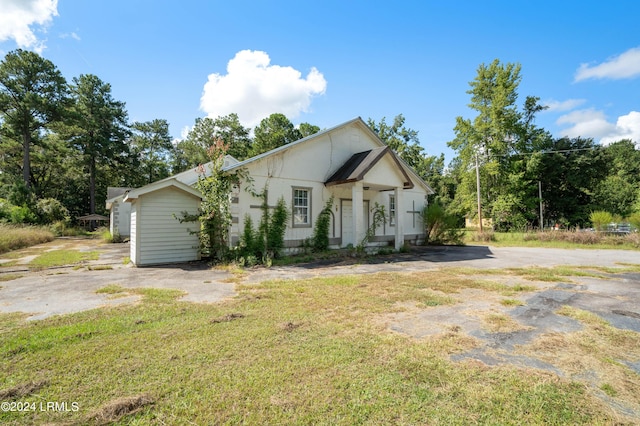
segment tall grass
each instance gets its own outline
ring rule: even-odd
[[[469,243],[478,242],[490,243],[497,246],[545,247],[560,248],[587,248],[610,249],[640,249],[640,233],[631,233],[624,235],[614,235],[602,232],[592,232],[576,230],[566,231],[559,230],[555,231],[533,232],[522,233],[514,232],[505,233],[501,232],[486,231],[482,234],[475,232],[467,231],[465,241]]]
[[[35,226],[19,226],[0,224],[0,253],[4,253],[10,251],[46,242],[52,241],[54,238],[54,234],[46,228]]]

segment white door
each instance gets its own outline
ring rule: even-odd
[[[355,241],[353,225],[353,209],[352,200],[342,200],[341,205],[342,205],[341,212],[341,225],[342,247],[345,247],[350,244],[354,246],[358,245],[361,241]],[[369,201],[366,199],[363,203],[363,221],[365,228],[369,228]]]

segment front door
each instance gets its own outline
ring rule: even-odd
[[[353,222],[353,207],[352,200],[341,200],[341,233],[342,241],[341,246],[345,247],[351,244],[356,247],[361,241],[355,241]],[[369,201],[365,200],[363,203],[363,221],[365,228],[369,228]]]

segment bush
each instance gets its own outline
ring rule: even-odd
[[[589,218],[593,226],[596,230],[601,231],[606,230],[605,226],[613,221],[613,216],[611,213],[604,211],[595,211],[590,214]]]
[[[313,236],[311,240],[311,245],[315,251],[326,251],[329,247],[329,230],[331,218],[331,212],[333,204],[333,195],[327,202],[317,218]]]
[[[67,223],[70,221],[70,217],[68,209],[62,205],[59,201],[53,198],[46,198],[38,200],[36,204],[36,211],[40,219],[40,222],[44,224],[50,224],[56,222],[63,222]]]
[[[437,203],[431,203],[423,209],[421,214],[423,222],[425,225],[425,244],[461,244],[464,233],[465,231],[457,228],[458,221],[456,216],[447,213],[443,207]]]

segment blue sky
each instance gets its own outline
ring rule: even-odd
[[[167,118],[173,137],[180,138],[197,117],[224,115],[236,111],[245,125],[252,127],[270,112],[284,112],[294,123],[309,122],[326,129],[358,116],[378,120],[404,114],[407,126],[418,131],[421,144],[429,155],[445,153],[448,162],[455,154],[445,146],[454,136],[455,117],[473,118],[476,114],[466,106],[471,98],[466,93],[479,65],[495,60],[521,63],[520,106],[528,95],[537,96],[551,108],[538,116],[536,123],[558,136],[584,136],[606,143],[626,137],[640,141],[640,2],[628,1],[395,1],[270,1],[56,0],[0,0],[0,54],[19,48],[35,50],[55,64],[69,81],[81,74],[94,74],[111,85],[115,99],[125,101],[131,122]]]

